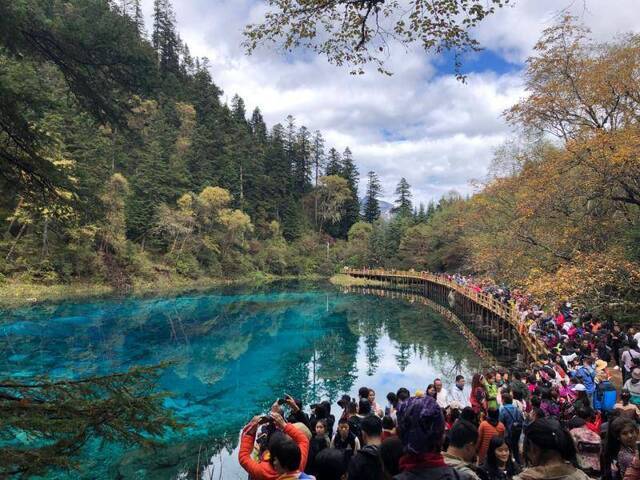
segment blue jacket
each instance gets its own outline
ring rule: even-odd
[[[517,407],[512,404],[506,404],[501,406],[499,412],[499,421],[502,422],[508,432],[510,432],[514,423],[519,423],[521,428],[523,427],[524,417],[521,411]]]
[[[595,392],[596,388],[595,379],[596,372],[594,368],[590,367],[583,366],[578,369],[576,373],[576,377],[581,380],[584,385],[586,389],[587,394],[591,395]]]

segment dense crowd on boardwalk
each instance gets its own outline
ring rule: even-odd
[[[242,431],[239,462],[253,480],[297,479],[404,480],[522,480],[602,478],[606,480],[640,480],[640,463],[637,446],[640,416],[640,332],[575,311],[570,303],[562,303],[554,314],[545,313],[524,296],[505,288],[475,283],[469,278],[456,275],[449,278],[463,285],[493,295],[501,301],[517,305],[525,331],[543,340],[549,351],[532,364],[509,370],[498,368],[474,374],[472,378],[457,377],[451,386],[437,379],[427,386],[403,387],[387,394],[385,403],[380,401],[373,390],[362,386],[356,399],[346,395],[334,405],[327,401],[311,406],[309,415],[300,401],[288,396],[275,402],[268,414],[253,418]],[[618,392],[611,377],[621,375],[623,384]]]

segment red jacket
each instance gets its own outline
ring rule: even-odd
[[[242,432],[240,447],[238,455],[239,462],[243,469],[248,472],[251,480],[277,480],[280,476],[268,461],[258,462],[251,457],[255,440],[255,436]],[[300,449],[301,453],[301,460],[299,470],[303,471],[306,465],[309,448],[309,441],[305,434],[300,431],[292,424],[286,424],[283,432],[293,439]]]

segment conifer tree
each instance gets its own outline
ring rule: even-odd
[[[232,99],[232,105],[231,109],[234,120],[240,124],[246,124],[246,110],[244,100],[238,95],[236,93]]]
[[[154,17],[152,39],[152,44],[157,56],[160,73],[164,76],[170,73],[178,76],[180,67],[179,62],[180,41],[176,29],[175,14],[170,0],[154,0]]]
[[[364,217],[365,221],[372,223],[380,217],[380,212],[379,197],[381,193],[381,185],[377,175],[374,171],[368,171],[368,182],[364,206]]]
[[[296,152],[294,164],[294,178],[296,195],[303,196],[309,189],[311,185],[312,163],[312,152],[311,135],[307,127],[303,126],[298,130],[297,139]]]
[[[401,217],[410,218],[412,215],[412,211],[413,209],[411,199],[412,195],[411,193],[410,186],[405,178],[403,177],[398,184],[396,188],[395,193],[398,197],[395,201],[395,206],[391,212]]]
[[[250,122],[250,126],[254,137],[258,143],[263,145],[267,143],[267,127],[265,123],[259,107],[256,107],[253,112]]]
[[[342,159],[340,153],[333,147],[329,150],[325,172],[325,176],[334,175],[340,175],[342,171]]]
[[[336,235],[342,238],[346,238],[351,226],[359,220],[360,216],[360,203],[358,193],[359,173],[355,164],[351,150],[346,146],[342,156],[342,162],[340,175],[347,180],[351,193],[350,197],[345,204],[345,211],[340,224],[340,228]]]

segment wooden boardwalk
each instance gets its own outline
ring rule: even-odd
[[[456,308],[461,311],[460,318],[466,317],[465,313],[481,314],[483,316],[490,316],[492,321],[497,320],[492,329],[496,331],[497,335],[505,338],[515,332],[522,347],[522,353],[531,361],[536,361],[539,355],[550,352],[544,343],[537,338],[530,335],[525,325],[521,322],[519,313],[515,304],[508,304],[498,301],[492,296],[459,284],[446,276],[425,272],[376,269],[352,269],[346,268],[343,273],[355,277],[385,282],[396,288],[420,291],[424,296],[433,300],[432,296],[439,297],[441,301],[446,298],[449,302],[452,310]]]

